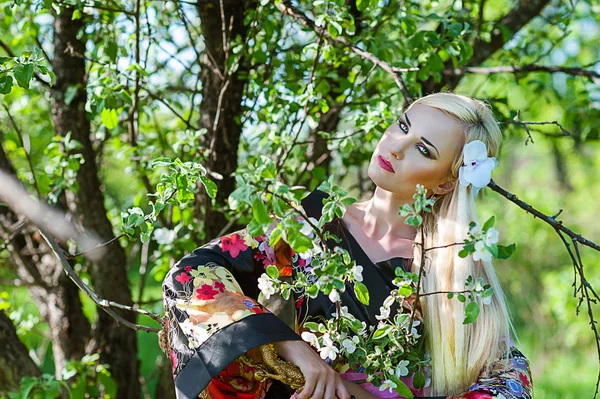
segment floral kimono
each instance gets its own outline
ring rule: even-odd
[[[245,354],[256,361],[256,348],[266,343],[301,339],[299,333],[307,317],[323,316],[329,319],[335,311],[335,306],[326,295],[320,294],[314,299],[292,298],[283,305],[269,305],[269,309],[258,301],[259,291],[256,281],[269,265],[277,266],[281,276],[293,276],[297,273],[310,274],[310,258],[303,259],[287,246],[288,253],[282,254],[268,244],[268,233],[254,238],[244,229],[215,239],[182,258],[169,272],[163,281],[163,296],[167,322],[165,328],[177,399],[203,398],[218,399],[240,398],[245,399],[288,399],[294,392],[290,387],[269,379],[260,383],[254,377],[255,369],[240,362],[238,358]],[[412,263],[412,247],[407,244],[404,256],[373,263],[344,225],[342,219],[336,218],[325,227],[343,240],[338,244],[331,240],[326,245],[341,245],[363,269],[363,282],[369,290],[371,298],[369,306],[362,304],[355,296],[351,286],[340,294],[341,304],[358,319],[370,326],[376,326],[380,307],[394,286],[395,270],[398,266],[408,271]],[[527,359],[512,345],[511,369],[483,375],[463,394],[445,398],[452,399],[532,399],[531,375]],[[302,200],[302,205],[308,216],[320,219],[326,193],[315,190]],[[340,373],[360,372],[338,362],[335,368]],[[413,389],[409,379],[403,379],[418,398],[423,389]],[[360,385],[381,397],[370,383]]]

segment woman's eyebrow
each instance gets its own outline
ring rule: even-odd
[[[424,137],[421,137],[421,138],[424,142],[432,147],[436,150],[439,159],[440,155],[438,149],[428,140]],[[404,113],[403,114],[405,119],[409,127],[411,127],[411,123],[406,112]]]
[[[422,140],[427,144],[433,147],[436,151],[438,155],[438,159],[440,157],[438,149],[428,140],[424,137],[421,137]]]

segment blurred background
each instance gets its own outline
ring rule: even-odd
[[[497,184],[546,215],[553,215],[571,230],[599,245],[600,154],[598,121],[600,114],[600,5],[594,1],[401,1],[369,0],[270,1],[266,0],[112,1],[0,0],[0,168],[18,179],[31,196],[64,212],[79,231],[94,230],[105,252],[94,260],[82,255],[73,240],[58,240],[74,270],[100,297],[161,315],[161,282],[169,267],[186,253],[217,236],[244,227],[252,218],[252,209],[244,205],[232,210],[232,193],[265,154],[276,161],[279,181],[312,189],[331,176],[359,201],[375,189],[365,170],[377,141],[411,99],[444,89],[488,101],[502,127],[504,140],[492,178]],[[44,387],[44,397],[56,397],[62,380],[75,397],[174,398],[169,359],[160,351],[156,333],[130,329],[106,314],[67,277],[35,225],[6,201],[0,208],[0,324],[15,366],[1,366],[0,393],[25,392],[29,386]],[[523,353],[531,360],[535,393],[538,398],[593,398],[599,367],[597,347],[585,300],[577,316],[578,296],[573,296],[575,273],[572,260],[554,229],[488,188],[477,200],[480,221],[494,214],[502,245],[517,244],[513,257],[494,263],[509,300]],[[579,246],[586,279],[596,291],[600,285],[600,252]],[[138,325],[161,328],[154,319],[119,309],[117,314]],[[596,318],[599,306],[591,303]]]

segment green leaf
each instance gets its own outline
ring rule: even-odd
[[[422,81],[427,80],[429,77],[430,72],[430,68],[428,65],[425,65],[421,66],[417,74],[418,79]]]
[[[495,216],[493,215],[485,222],[482,228],[482,231],[486,231],[491,227],[493,227],[495,220]]]
[[[210,198],[216,198],[217,189],[217,185],[211,180],[205,176],[200,176],[200,179],[206,190],[206,191]]]
[[[362,12],[368,10],[368,9],[370,5],[370,0],[357,0],[356,2],[356,6],[358,10],[358,11]]]
[[[332,26],[337,30],[338,34],[342,34],[343,30],[342,31],[342,27],[338,22],[334,21],[329,21],[330,25]]]
[[[394,375],[391,375],[390,378],[396,385],[396,388],[394,388],[394,391],[404,398],[410,399],[414,398],[414,396],[410,389],[407,387],[405,383]]]
[[[116,109],[114,109],[104,108],[101,113],[101,118],[104,125],[109,129],[113,129],[117,126],[118,122],[118,115]]]
[[[432,71],[437,72],[441,72],[444,68],[444,64],[441,58],[437,53],[433,53],[430,57],[428,63],[428,64]]]
[[[48,75],[49,74],[49,70],[45,66],[41,65],[38,65],[37,68],[40,73],[44,75]]]
[[[270,224],[271,220],[266,207],[261,197],[257,195],[254,198],[252,202],[252,209],[254,218],[261,224]]]
[[[13,78],[6,74],[2,74],[4,75],[0,75],[0,94],[8,94],[11,92],[13,84]]]
[[[413,292],[412,288],[410,285],[406,284],[407,285],[403,285],[398,291],[398,295],[403,298],[406,298],[410,296]]]
[[[335,39],[336,38],[339,36],[339,32],[331,23],[327,25],[327,30],[330,36]]]
[[[466,301],[466,297],[461,293],[458,293],[457,296],[457,298],[459,301],[464,303]]]
[[[448,299],[452,299],[454,296],[454,292],[449,292],[447,295]]]
[[[510,257],[515,251],[516,250],[516,246],[514,243],[508,246],[497,245],[498,251],[497,258],[502,259],[506,259]]]
[[[392,330],[392,326],[390,325],[383,325],[377,329],[373,335],[373,339],[375,340],[380,339],[384,337],[389,334]]]
[[[354,291],[356,296],[359,301],[365,305],[369,305],[370,299],[369,291],[368,290],[366,286],[361,282],[355,281],[354,284]]]
[[[458,255],[459,257],[463,258],[467,257],[469,253],[465,249],[461,249],[463,250],[459,251]]]
[[[308,237],[302,234],[296,233],[288,235],[289,240],[289,244],[294,251],[298,253],[305,252],[310,249],[313,248],[313,244],[312,240]]]
[[[34,64],[19,64],[14,68],[13,73],[14,76],[17,81],[18,85],[23,88],[28,89],[31,80],[33,76],[34,70]]]
[[[303,324],[304,327],[309,329],[310,331],[314,332],[318,331],[318,324],[314,322],[307,322]]]
[[[107,56],[108,57],[114,62],[115,62],[118,54],[118,46],[116,42],[112,40],[110,40],[105,44],[104,51]]]
[[[271,265],[267,267],[266,272],[268,276],[275,279],[279,277],[279,272],[276,266],[272,265]]]
[[[184,175],[179,173],[175,173],[177,174],[174,174],[176,184],[176,188],[180,191],[186,190],[188,186],[188,181],[187,176]]]
[[[13,57],[0,57],[0,65],[2,65],[13,59]]]
[[[419,389],[424,387],[425,383],[425,377],[423,373],[420,370],[416,372],[415,373],[412,381],[414,388]]]
[[[498,249],[497,245],[487,246],[486,244],[485,248],[492,254],[492,256],[497,258],[498,256]]]
[[[149,241],[153,230],[155,226],[151,223],[147,221],[145,221],[145,222],[141,224],[141,231],[140,238],[142,243],[145,243]]]
[[[465,318],[463,322],[463,324],[469,324],[475,321],[479,314],[480,310],[479,306],[477,302],[473,301],[468,304],[465,309]]]

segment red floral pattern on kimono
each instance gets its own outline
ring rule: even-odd
[[[251,237],[246,228],[213,240],[185,256],[169,271],[163,283],[163,291],[168,339],[177,399],[191,399],[199,396],[206,399],[262,399],[273,391],[274,383],[270,380],[259,382],[254,379],[254,370],[236,361],[240,355],[254,356],[254,349],[267,342],[301,339],[296,330],[291,328],[257,301],[258,296],[257,279],[269,265],[277,264],[274,248],[268,244],[268,232],[260,237]],[[509,367],[502,371],[499,366],[490,375],[483,375],[464,393],[447,399],[495,398],[500,399],[531,399],[533,390],[528,360],[513,346]],[[363,278],[372,294],[371,307],[365,307],[353,297],[353,289],[348,289],[341,295],[342,305],[347,305],[353,314],[361,316],[371,324],[388,292],[383,288],[394,279],[394,269],[410,259],[398,258],[373,264],[346,230],[349,239],[343,241],[353,258],[364,267]],[[328,316],[335,308],[325,295],[314,299],[296,298],[299,329],[308,316],[319,315]],[[312,273],[311,258],[303,258],[291,251],[292,264],[281,269],[279,275],[290,276],[293,272],[304,273],[309,281],[316,276]],[[316,190],[302,202],[309,215],[319,219],[323,193]]]

